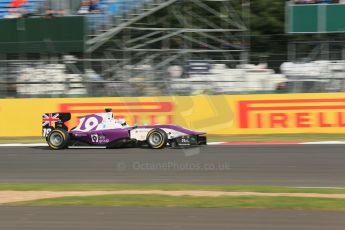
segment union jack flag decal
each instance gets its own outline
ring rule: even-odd
[[[52,126],[57,122],[60,120],[59,117],[59,113],[53,114],[55,113],[51,114],[53,113],[49,113],[47,114],[43,114],[42,121],[42,125],[43,127],[48,126]]]

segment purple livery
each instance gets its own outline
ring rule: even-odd
[[[53,149],[63,149],[72,146],[97,146],[109,148],[134,147],[147,146],[154,149],[158,149],[165,148],[167,145],[171,147],[203,145],[206,145],[206,133],[193,131],[176,125],[157,125],[135,126],[128,126],[124,119],[115,119],[111,109],[107,109],[104,113],[93,114],[81,117],[78,126],[70,130],[65,124],[71,117],[71,113],[47,113],[42,116],[43,135],[46,139],[49,146]]]

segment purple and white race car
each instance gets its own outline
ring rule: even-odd
[[[206,133],[194,131],[175,125],[156,125],[134,126],[128,126],[124,119],[115,119],[111,109],[106,109],[104,113],[100,113],[79,117],[80,121],[78,126],[69,130],[65,123],[71,119],[71,113],[47,113],[43,115],[42,119],[43,135],[51,149],[64,149],[73,146],[96,146],[109,148],[136,147],[147,146],[154,149],[158,149],[165,148],[167,145],[174,148],[181,146],[181,147],[203,145],[207,145]]]

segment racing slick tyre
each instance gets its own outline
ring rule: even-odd
[[[68,147],[68,145],[70,138],[69,134],[66,130],[62,129],[53,129],[49,134],[47,138],[47,142],[50,148],[55,150],[64,149]]]
[[[147,139],[146,139],[149,146],[154,149],[161,149],[165,147],[166,147],[168,141],[168,137],[166,133],[163,130],[159,129],[154,129],[150,131],[147,136]]]

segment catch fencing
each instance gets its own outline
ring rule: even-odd
[[[0,98],[58,98],[69,97],[73,98],[86,97],[126,97],[137,96],[192,95],[209,94],[207,95],[260,93],[274,93],[279,83],[283,83],[286,79],[281,75],[275,74],[273,70],[261,68],[255,69],[231,69],[222,64],[211,65],[205,62],[187,66],[173,65],[165,70],[156,69],[154,65],[123,65],[125,59],[77,59],[73,56],[64,56],[64,59],[14,60],[0,60]]]

